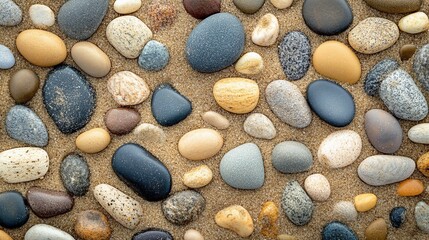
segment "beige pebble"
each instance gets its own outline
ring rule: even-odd
[[[307,193],[313,200],[318,201],[327,201],[331,193],[331,190],[330,185],[328,180],[324,175],[320,174],[312,174],[306,178],[304,183],[304,187]]]
[[[408,132],[408,138],[412,141],[416,143],[427,144],[429,144],[429,123],[420,123],[410,128]]]
[[[223,139],[221,135],[216,131],[211,129],[205,128],[201,128],[189,132],[182,136],[178,144],[178,149],[181,155],[186,158],[190,160],[203,160],[214,156],[219,152],[223,145]]]
[[[291,6],[293,2],[293,0],[270,0],[270,1],[273,5],[275,7],[278,9],[283,9],[287,8]]]
[[[297,240],[299,239],[294,236],[287,234],[282,234],[277,236],[277,240]]]
[[[254,81],[249,79],[241,78],[225,78],[216,82],[213,88],[213,94],[216,101],[222,108],[230,112],[238,114],[243,114],[248,113],[254,110],[258,103],[260,94],[258,84]]]
[[[323,140],[319,148],[317,155],[320,162],[326,166],[332,168],[342,168],[347,166],[351,164],[358,158],[361,153],[362,147],[362,142],[361,138],[358,133],[351,130],[341,130],[332,133]]]
[[[135,12],[140,9],[140,8],[142,4],[141,0],[116,0],[114,3],[113,7],[116,12],[120,14],[129,14]]]
[[[212,181],[213,175],[213,174],[210,168],[206,165],[200,165],[202,166],[195,167],[188,171],[183,175],[183,184],[190,188],[199,188],[203,187],[207,185]]]
[[[266,116],[260,113],[253,113],[247,117],[243,125],[244,131],[251,136],[256,138],[265,139],[269,140],[275,138],[277,134],[277,132],[271,120]]]
[[[150,90],[148,85],[142,78],[132,72],[128,71],[122,71],[116,73],[108,79],[107,88],[112,95],[114,99],[118,104],[126,106],[132,105],[136,105],[141,103],[148,98],[150,94]]]
[[[166,141],[166,135],[164,131],[159,127],[152,124],[146,123],[142,123],[133,130],[134,135],[138,135],[142,136],[142,140],[149,142],[154,142],[161,143]]]
[[[429,19],[425,12],[417,12],[408,15],[400,19],[399,23],[398,24],[400,30],[407,33],[414,34],[420,33],[426,31],[428,31],[429,27]]]
[[[233,231],[242,237],[247,237],[252,234],[254,230],[254,226],[252,218],[247,210],[243,207],[239,205],[233,205],[218,212],[215,216],[215,220],[216,224],[222,227]]]
[[[263,46],[270,46],[276,43],[279,33],[279,23],[277,19],[273,14],[269,13],[263,16],[258,22],[255,28],[252,33],[252,40],[256,45]]]
[[[236,71],[243,74],[253,75],[258,74],[264,69],[264,63],[262,58],[258,53],[254,52],[249,52],[245,54],[237,61],[237,62],[235,66]]]
[[[186,231],[184,235],[184,240],[204,240],[204,238],[200,232],[196,230],[192,229],[190,229]]]
[[[375,207],[377,202],[377,198],[375,194],[370,193],[367,193],[358,195],[354,198],[354,202],[356,210],[359,212],[365,212],[370,210]]]
[[[71,51],[71,55],[76,64],[80,67],[83,71],[91,76],[100,78],[106,76],[109,72],[111,68],[111,62],[108,56],[99,47],[94,44],[90,42],[83,41],[77,43],[72,47]]]
[[[88,153],[97,153],[105,149],[109,144],[111,140],[109,133],[105,130],[101,128],[94,128],[80,134],[76,139],[76,144],[77,148],[83,152]]]
[[[32,22],[35,27],[44,29],[45,28],[49,27],[55,24],[55,15],[54,13],[48,6],[39,4],[35,4],[30,6],[29,11],[29,15]]]
[[[209,111],[202,114],[202,119],[207,123],[216,128],[221,130],[226,129],[230,126],[230,124],[229,120],[222,115],[216,112],[212,111]]]
[[[356,221],[358,216],[358,214],[354,205],[353,202],[349,201],[340,201],[336,203],[333,208],[333,215],[341,221],[349,222]]]

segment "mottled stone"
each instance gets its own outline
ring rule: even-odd
[[[239,205],[233,205],[219,211],[215,216],[215,220],[216,224],[222,227],[233,231],[241,237],[249,237],[253,233],[254,229],[254,224],[251,216],[247,210],[243,207]]]
[[[378,96],[379,94],[379,90],[381,83],[390,73],[399,68],[399,65],[397,61],[393,59],[389,58],[385,58],[373,66],[366,76],[364,85],[364,89],[367,94],[371,96]]]
[[[310,198],[304,190],[297,181],[289,181],[286,185],[282,196],[281,203],[284,212],[290,221],[296,225],[300,226],[305,225],[311,220],[314,208],[314,206]]]
[[[61,162],[60,171],[61,178],[64,186],[68,192],[75,196],[82,196],[86,194],[88,190],[90,183],[90,170],[86,161],[82,156],[73,154],[69,155]]]
[[[414,213],[417,227],[422,231],[426,233],[429,233],[429,205],[424,202],[425,201],[421,201],[416,204]]]
[[[429,44],[427,44],[418,49],[417,51],[414,58],[413,66],[414,74],[415,72],[417,78],[426,90],[429,91]]]
[[[148,98],[150,94],[150,90],[148,85],[144,79],[132,72],[128,71],[122,71],[116,73],[110,77],[107,84],[107,88],[113,97],[116,102],[121,105],[127,106],[140,104]]]
[[[151,41],[147,42],[139,56],[138,63],[140,67],[148,71],[159,71],[163,69],[168,63],[170,58],[169,53],[167,47],[163,44],[155,40],[149,40]]]
[[[308,70],[310,65],[311,51],[311,46],[307,36],[303,32],[297,31],[293,31],[286,34],[283,39],[278,48],[279,59],[282,66],[284,72],[287,77],[292,80],[298,80],[305,76]]]
[[[279,210],[275,203],[271,201],[268,201],[263,204],[259,213],[258,217],[258,221],[261,225],[261,228],[260,233],[264,236],[272,238],[276,237],[278,233],[278,226]]]
[[[404,223],[406,219],[406,215],[407,211],[404,207],[394,207],[390,212],[389,218],[390,218],[391,225],[396,228],[399,228]]]
[[[0,0],[0,26],[15,26],[21,23],[22,19],[22,12],[18,5],[13,1],[11,0]]]
[[[95,210],[87,210],[79,213],[77,216],[76,222],[74,226],[74,230],[78,236],[84,240],[109,240],[112,232],[107,218],[104,214],[99,211]]]
[[[254,29],[251,36],[251,39],[254,44],[267,47],[272,45],[276,43],[278,37],[279,31],[279,24],[278,20],[276,16],[270,13],[267,13],[259,19],[257,24]]]
[[[188,190],[173,194],[162,203],[162,211],[164,215],[167,220],[174,224],[180,225],[184,225],[189,223],[197,219],[202,212],[204,211],[206,203],[204,197],[197,192]]]

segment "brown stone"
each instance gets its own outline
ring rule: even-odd
[[[265,236],[267,237],[274,238],[277,236],[278,232],[278,226],[277,226],[279,215],[279,210],[277,206],[276,206],[274,202],[269,201],[264,203],[258,216],[258,221],[261,225],[261,228],[260,233]]]
[[[79,213],[77,217],[76,223],[74,229],[76,233],[81,239],[86,240],[106,240],[110,239],[111,232],[112,232],[110,227],[108,221],[107,217],[102,213],[98,211],[94,210],[88,210]]]
[[[63,214],[68,212],[72,209],[74,205],[74,201],[72,197],[65,192],[50,190],[38,187],[31,187],[27,192],[26,196],[30,207],[35,214],[39,217],[44,218],[48,218]]]
[[[186,11],[193,17],[199,19],[203,19],[213,14],[218,13],[220,12],[221,6],[221,1],[219,0],[183,0],[183,4]]]
[[[25,103],[31,100],[34,96],[38,90],[40,83],[39,78],[32,70],[26,69],[21,69],[13,75],[9,82],[9,91],[11,96],[15,101],[16,103],[21,104]]]
[[[413,56],[416,51],[417,47],[413,44],[406,44],[402,46],[399,53],[400,53],[400,57],[402,61],[405,61],[409,59]]]
[[[84,42],[79,42],[74,45],[71,50],[71,55],[73,59],[80,68],[86,73],[94,77],[98,77],[98,78],[106,76],[109,72],[111,68],[111,62],[109,58],[99,47],[94,44],[90,42],[82,41]]]
[[[384,240],[387,238],[388,228],[387,230],[387,225],[384,219],[382,218],[378,218],[369,225],[365,231],[365,236],[367,240]]]
[[[128,133],[132,131],[137,125],[141,119],[139,112],[133,109],[129,108],[115,108],[110,110],[105,114],[105,118],[104,118],[106,126],[111,133],[119,135],[123,135]]]

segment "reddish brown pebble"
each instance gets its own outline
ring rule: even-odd
[[[203,19],[213,14],[218,13],[220,12],[221,6],[221,1],[219,0],[183,0],[183,4],[185,9],[188,13],[189,14],[195,18],[199,19]]]
[[[44,218],[48,218],[63,214],[69,212],[73,208],[74,202],[72,197],[65,192],[50,190],[38,187],[31,187],[27,192],[27,199],[30,207],[35,214],[39,217]]]
[[[88,210],[79,213],[77,217],[76,223],[74,229],[76,233],[81,239],[86,240],[106,240],[110,239],[111,229],[109,225],[108,220],[105,215],[98,211],[94,210]]]
[[[170,1],[166,0],[154,0],[149,6],[146,12],[150,22],[150,27],[152,31],[156,31],[163,27],[165,27],[172,24],[177,16],[177,12],[175,7],[174,6]]]
[[[405,61],[409,59],[413,56],[416,51],[417,47],[415,45],[411,44],[407,44],[402,46],[399,53],[400,53],[400,57],[402,61]]]
[[[39,89],[39,85],[40,83],[39,78],[32,70],[26,69],[21,69],[13,75],[9,82],[9,91],[11,96],[15,101],[16,103],[20,104],[25,103],[31,100]]]
[[[139,112],[133,109],[129,108],[117,108],[113,109],[110,109],[105,115],[105,122],[106,126],[111,133],[119,135],[123,135],[128,133],[132,131],[137,125],[140,122],[141,118]]]

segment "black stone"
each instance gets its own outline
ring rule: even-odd
[[[346,225],[340,222],[334,221],[328,224],[323,228],[322,235],[322,240],[358,240],[358,238],[355,232]]]
[[[392,209],[390,213],[390,217],[391,225],[396,228],[398,228],[405,222],[406,218],[406,214],[407,210],[403,207],[396,207]]]
[[[364,85],[364,89],[367,94],[371,96],[378,96],[381,83],[390,73],[399,68],[399,65],[397,61],[393,59],[387,58],[380,61],[375,65],[371,69],[366,76]]]
[[[340,33],[346,30],[351,24],[353,20],[353,14],[347,0],[305,0],[302,9],[302,14],[305,22],[308,27],[314,32],[320,35],[335,35]]]
[[[310,65],[311,50],[311,46],[309,41],[306,35],[299,31],[293,31],[286,34],[283,39],[279,46],[279,58],[284,72],[287,77],[292,80],[298,80],[302,78],[307,72]]]
[[[182,95],[169,84],[160,84],[154,91],[152,96],[151,105],[152,114],[158,123],[163,126],[171,126],[176,124],[180,122],[186,118],[192,111],[192,104],[186,97]]]
[[[62,162],[60,168],[60,173],[63,184],[66,189],[70,193],[75,196],[82,196],[86,194],[88,190],[90,183],[90,171],[87,163],[85,159],[81,156],[75,154],[71,154],[66,157]]]
[[[68,134],[75,132],[85,126],[89,122],[96,104],[96,98],[95,93],[92,87],[88,82],[83,74],[73,67],[66,65],[60,65],[49,72],[43,88],[43,101],[48,113],[61,132]]]
[[[313,82],[308,86],[307,91],[307,100],[311,109],[324,121],[333,126],[338,127],[342,127],[346,126],[351,123],[355,115],[355,103],[351,94],[345,89],[339,85],[334,82],[325,79],[321,79]]]
[[[20,227],[24,225],[28,221],[29,217],[29,212],[25,202],[25,200],[21,193],[14,191],[8,191],[0,193],[0,226],[11,229]]]
[[[174,239],[172,235],[168,232],[162,229],[155,228],[151,228],[144,230],[133,235],[132,240],[172,240]]]
[[[168,169],[154,156],[140,145],[131,143],[127,143],[118,148],[114,154],[112,160],[112,168],[118,177],[143,198],[149,201],[158,201],[166,198],[170,194],[172,183],[171,175]]]

